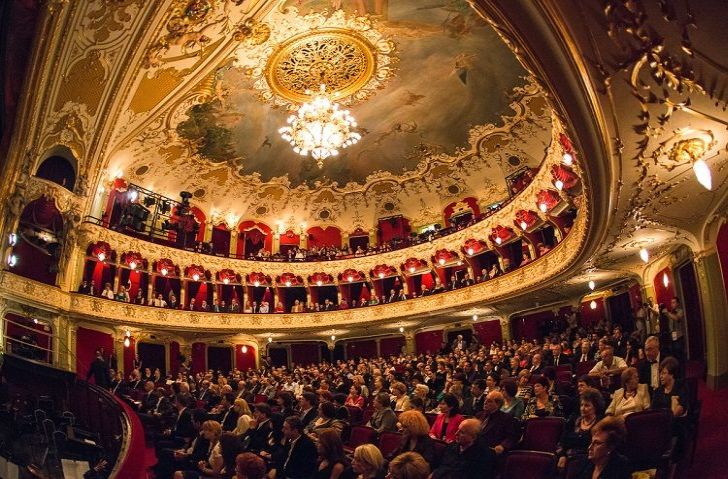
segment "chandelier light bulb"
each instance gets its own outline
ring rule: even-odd
[[[666,272],[664,273],[663,274],[662,281],[665,288],[667,288],[669,285],[669,278]]]
[[[539,206],[539,208],[542,213],[546,213],[548,210],[548,206],[544,203],[540,203]]]
[[[200,278],[199,274],[196,273],[192,275],[192,279],[195,281],[198,281]]]
[[[259,287],[260,285],[259,281],[255,280],[257,281],[254,281],[254,287]]]
[[[565,152],[562,157],[564,165],[571,166],[573,163],[573,157],[570,153],[566,152]]]
[[[472,316],[472,320],[475,321],[479,320],[478,319],[478,315],[477,314],[473,314]]]
[[[559,190],[563,190],[564,186],[564,185],[563,181],[559,179],[555,181],[554,186]]]
[[[101,253],[98,253],[97,257],[102,263],[105,260],[106,256],[103,252],[99,252]]]
[[[385,277],[385,273],[384,272],[380,272],[378,275],[380,279],[383,279]]]
[[[468,248],[467,253],[468,251],[468,255],[472,256],[474,253],[474,249],[472,248]]]
[[[409,272],[412,273],[414,273],[416,270],[417,269],[413,266],[409,268]]]
[[[285,283],[286,287],[290,287],[291,285],[291,281],[286,281]]]
[[[353,276],[348,276],[348,278],[347,278],[349,282],[353,282],[354,279]]]
[[[137,266],[137,263],[135,261],[131,261],[129,264],[130,269],[135,270]]]
[[[10,235],[9,233],[8,242],[9,246],[15,246],[17,243],[17,234],[15,233],[11,233]]]
[[[332,341],[335,341],[336,340],[336,336],[335,335],[331,335],[331,337],[330,337]]]
[[[588,284],[589,289],[593,291],[595,288],[595,282],[592,280],[590,280]]]
[[[18,262],[18,258],[15,254],[11,254],[8,258],[7,262],[10,267],[12,267],[16,266]]]
[[[340,149],[346,148],[356,143],[361,139],[361,135],[353,130],[357,125],[356,121],[348,110],[341,110],[339,104],[332,101],[326,94],[326,85],[321,85],[319,94],[310,101],[301,105],[296,114],[290,116],[287,121],[287,125],[278,130],[281,137],[293,147],[293,151],[302,156],[311,155],[317,162],[319,168],[323,168],[323,160],[338,155]]]
[[[226,285],[228,285],[230,281],[226,276],[224,279],[223,277],[223,283]]]
[[[699,183],[708,190],[712,190],[712,180],[711,173],[710,169],[705,161],[701,159],[698,160],[693,163],[693,170]]]
[[[649,253],[647,249],[645,248],[641,248],[639,252],[639,255],[642,261],[646,263],[649,262]]]
[[[590,303],[590,307],[593,311],[594,310],[597,308],[597,304],[595,300],[592,300]]]
[[[38,324],[38,320],[37,318],[33,318],[33,322],[34,324]]]
[[[447,261],[443,258],[440,258],[438,261],[440,265],[444,265],[446,262]]]
[[[399,327],[399,331],[400,333],[404,333],[404,327]]]
[[[496,237],[495,241],[496,243],[496,244],[500,245],[502,243],[502,239],[500,237]]]
[[[131,342],[129,337],[125,337],[123,343],[126,348],[130,347]]]
[[[322,286],[323,282],[320,280],[319,280],[316,282],[317,286]]]
[[[164,276],[166,276],[168,273],[168,269],[166,268],[162,268],[161,270],[161,274]]]
[[[242,353],[245,354],[247,353],[248,349],[246,345],[243,345],[241,349]]]
[[[267,339],[268,343],[272,343],[273,339],[273,338],[269,336]]]
[[[528,226],[527,222],[523,221],[520,224],[521,227],[523,231],[527,230]]]

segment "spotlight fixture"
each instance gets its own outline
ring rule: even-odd
[[[170,202],[166,200],[160,203],[160,213],[162,214],[166,214],[170,212],[171,208]]]
[[[7,260],[8,266],[13,267],[15,267],[16,266],[18,262],[18,258],[17,255],[13,254],[11,254],[8,258]]]
[[[588,283],[588,285],[589,289],[593,291],[595,288],[595,282],[592,280],[591,279]]]
[[[597,304],[595,300],[592,300],[590,303],[590,308],[593,310],[597,309]]]
[[[641,248],[639,252],[639,255],[642,261],[646,263],[649,262],[649,253],[647,249],[645,248]]]
[[[662,281],[665,288],[667,288],[669,285],[669,278],[666,272],[664,273],[663,274]]]
[[[559,179],[555,181],[554,186],[559,190],[563,190],[564,186],[564,185],[563,181]]]
[[[572,165],[574,160],[572,155],[570,153],[566,152],[565,152],[562,157],[564,165],[570,166]]]
[[[243,345],[241,349],[242,353],[245,354],[247,353],[248,349],[246,345]]]
[[[135,189],[130,189],[128,195],[128,197],[131,202],[135,202],[138,198],[138,191]]]
[[[539,206],[539,208],[542,213],[546,213],[548,210],[548,206],[544,203],[540,203]]]
[[[145,196],[143,202],[143,203],[146,207],[150,207],[155,204],[156,201],[154,197],[150,196]]]

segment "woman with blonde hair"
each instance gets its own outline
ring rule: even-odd
[[[634,412],[639,412],[649,409],[650,405],[650,398],[647,384],[639,384],[639,379],[638,370],[633,367],[629,367],[622,372],[621,377],[622,388],[617,390],[614,394],[611,402],[606,411],[606,415],[624,416]]]
[[[356,479],[384,479],[385,475],[384,466],[385,461],[379,449],[374,444],[364,444],[357,447],[354,451],[352,463],[352,469],[356,475]]]
[[[174,479],[196,479],[210,477],[218,477],[223,469],[224,462],[220,440],[222,433],[222,427],[219,422],[212,420],[206,420],[201,427],[201,432],[204,438],[209,441],[209,453],[207,459],[199,461],[196,465],[198,470],[176,471],[174,474]]]
[[[432,439],[429,435],[430,427],[425,416],[420,411],[414,410],[409,410],[400,414],[399,419],[399,424],[402,435],[402,441],[399,448],[389,457],[395,457],[403,453],[416,452],[430,464],[434,463],[435,455],[434,444]]]
[[[389,463],[389,472],[388,476],[394,479],[427,479],[430,474],[430,466],[426,460],[419,454],[415,452],[407,452],[398,456]]]
[[[250,426],[250,422],[252,418],[252,413],[246,400],[241,398],[236,398],[233,405],[233,410],[238,414],[238,418],[236,427],[233,431],[233,433],[240,436],[244,434],[249,430]]]

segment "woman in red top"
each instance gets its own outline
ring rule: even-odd
[[[459,425],[464,420],[463,416],[458,413],[459,409],[459,404],[458,399],[453,395],[448,393],[444,395],[439,404],[440,413],[436,418],[430,430],[430,437],[450,443],[455,441],[455,435]]]
[[[363,408],[364,404],[364,398],[361,394],[361,387],[357,384],[353,384],[350,389],[350,393],[347,398],[345,402],[345,406],[354,406],[358,407]]]

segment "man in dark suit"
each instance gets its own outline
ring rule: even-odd
[[[218,407],[220,411],[217,416],[217,419],[221,424],[223,431],[232,431],[237,427],[238,414],[232,407],[234,399],[233,393],[227,393],[222,396],[220,404]]]
[[[398,294],[397,297],[396,301],[405,301],[407,298],[406,293],[405,295],[404,289],[401,289]]]
[[[657,336],[651,336],[646,339],[644,347],[645,359],[639,362],[637,366],[639,378],[639,383],[643,384],[647,384],[651,394],[660,385],[659,380],[659,364],[661,359],[660,342]]]
[[[481,379],[476,379],[471,385],[470,391],[472,396],[464,400],[463,409],[463,414],[469,416],[475,416],[483,410],[485,399],[484,393],[486,388],[485,380]]]
[[[314,393],[308,391],[303,393],[299,400],[300,418],[304,428],[315,419],[318,415],[317,407],[318,403],[318,396]]]
[[[589,362],[594,360],[596,352],[592,346],[589,340],[585,338],[581,342],[579,347],[575,350],[573,358],[573,365],[575,366],[580,363]]]
[[[201,427],[208,417],[207,412],[203,409],[194,409],[191,414],[193,427],[197,434],[190,445],[179,449],[167,448],[159,449],[157,455],[158,463],[153,467],[157,477],[171,477],[175,470],[195,470],[199,461],[208,460],[210,444],[201,432]]]
[[[96,385],[107,390],[111,382],[109,367],[103,356],[101,349],[97,349],[96,352],[96,356],[89,368],[86,379],[88,381],[92,375]]]
[[[388,297],[386,302],[389,303],[390,303],[394,302],[398,300],[396,291],[394,290],[396,289],[392,289],[390,290],[390,294]]]
[[[162,432],[155,444],[158,455],[161,450],[165,448],[174,448],[187,447],[191,442],[197,433],[192,421],[191,407],[194,403],[194,398],[187,394],[180,393],[175,396],[175,403],[176,413],[172,419],[174,421],[171,427]]]
[[[146,381],[144,384],[144,394],[141,399],[141,403],[139,409],[140,412],[144,414],[148,414],[152,412],[155,408],[157,404],[158,398],[155,393],[154,388],[154,383],[151,381]]]
[[[299,417],[295,416],[289,416],[284,422],[282,430],[287,442],[284,459],[282,457],[282,464],[276,466],[277,471],[282,471],[282,478],[291,479],[308,479],[314,476],[317,469],[318,462],[317,461],[318,455],[316,446],[313,442],[307,435],[303,434],[303,426]]]
[[[247,446],[247,450],[250,452],[260,453],[268,448],[268,437],[272,429],[270,420],[272,412],[270,406],[266,403],[259,403],[254,406],[253,415],[256,422],[256,427],[248,430],[243,441]]]
[[[551,348],[551,356],[549,361],[552,366],[557,367],[562,365],[571,364],[570,360],[567,356],[563,354],[561,344],[554,344]]]
[[[530,368],[529,367],[529,372],[533,375],[538,375],[542,374],[544,367],[542,360],[542,357],[540,353],[537,353],[533,355]]]
[[[495,454],[483,442],[478,440],[481,424],[478,419],[471,418],[461,422],[456,433],[456,442],[450,445],[445,451],[439,466],[432,473],[432,479],[459,479],[465,477],[477,477],[481,479],[491,479],[495,477]]]
[[[480,434],[480,439],[487,447],[492,449],[498,456],[514,447],[518,443],[519,437],[519,428],[516,419],[509,414],[501,411],[504,401],[502,393],[494,390],[487,395],[484,404],[483,411],[477,416],[482,422]]]

